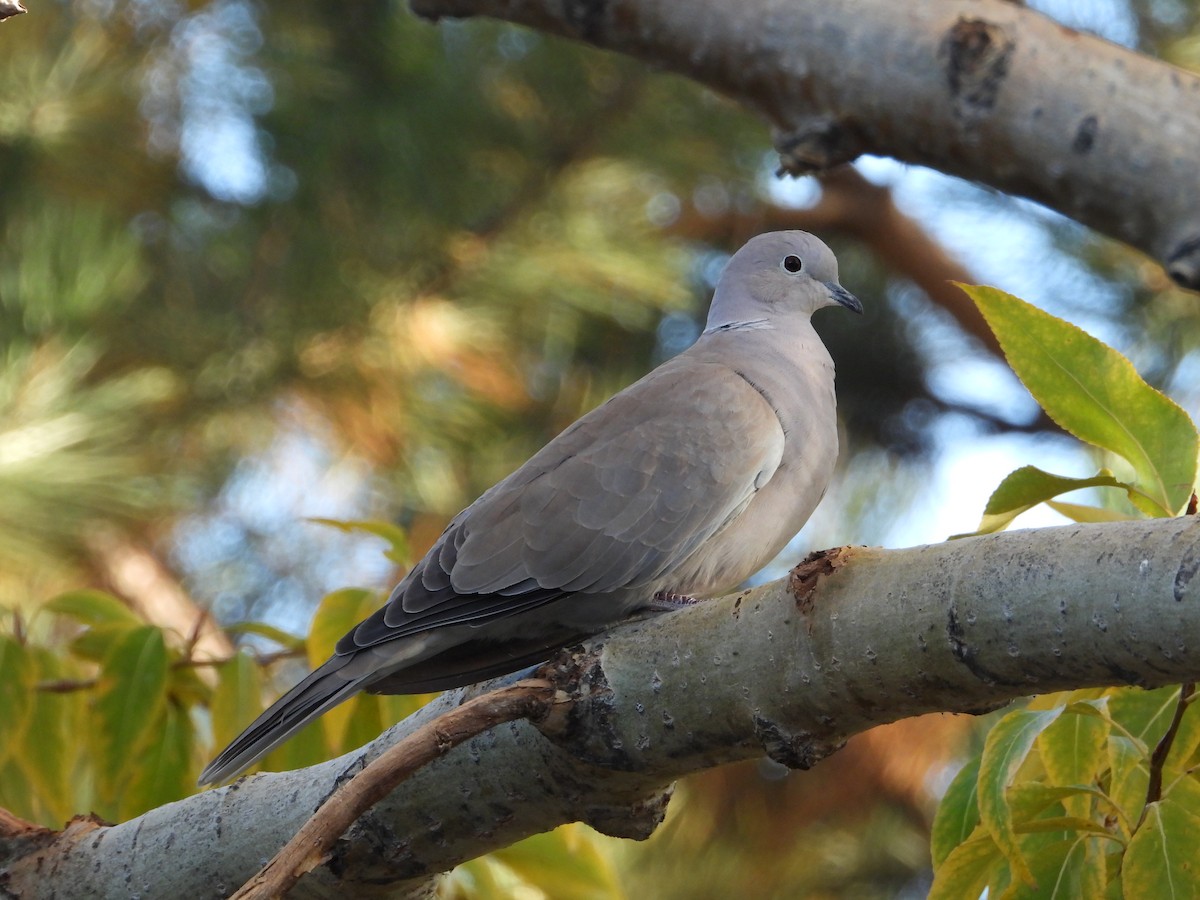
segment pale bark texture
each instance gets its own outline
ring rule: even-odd
[[[780,582],[627,625],[564,653],[540,672],[571,697],[569,709],[540,726],[516,721],[468,741],[421,770],[359,820],[336,846],[331,859],[300,880],[290,897],[390,896],[456,864],[562,823],[581,819],[610,834],[643,838],[661,818],[672,781],[692,771],[765,754],[791,767],[811,767],[854,732],[928,711],[978,712],[1028,694],[1089,686],[1127,684],[1149,687],[1195,680],[1200,671],[1200,517],[1178,519],[1020,531],[903,550],[848,548],[820,555]],[[358,752],[306,770],[253,776],[109,828],[81,822],[56,840],[43,834],[0,842],[0,897],[228,896],[286,842],[343,778],[464,696],[457,692],[445,696]]]
[[[1181,286],[1200,287],[1200,76],[1068,28],[1008,0],[940,0],[899,5],[893,0],[688,0],[410,0],[415,12],[428,18],[491,16],[592,43],[689,76],[759,112],[772,126],[785,169],[798,174],[824,170],[868,152],[924,165],[1037,201],[1158,258]]]

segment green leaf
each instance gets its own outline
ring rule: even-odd
[[[1000,869],[1007,869],[1005,858],[991,835],[981,825],[967,840],[955,847],[936,870],[928,900],[961,900],[980,897],[995,872]]]
[[[60,693],[42,690],[31,691],[32,711],[26,732],[25,749],[17,759],[17,763],[52,819],[49,824],[59,826],[78,809],[70,771],[78,755],[78,743],[73,739],[79,732],[84,704],[91,698],[84,692]],[[43,648],[29,647],[28,651],[35,666],[38,681],[51,681],[76,677],[78,673],[66,660]]]
[[[168,702],[153,736],[139,755],[135,767],[126,766],[127,784],[121,792],[117,806],[118,819],[125,821],[146,811],[187,796],[192,792],[194,776],[190,769],[190,753],[194,738],[190,721],[186,713]]]
[[[136,627],[146,624],[131,609],[114,596],[102,591],[90,589],[81,589],[60,594],[42,606],[45,611],[67,616],[74,619],[83,625],[94,626],[113,624],[122,624],[128,627]]]
[[[1194,772],[1186,776],[1177,778],[1164,787],[1163,800],[1180,806],[1194,817],[1200,817],[1200,773]]]
[[[1107,766],[1107,744],[1109,733],[1109,722],[1102,717],[1080,714],[1069,706],[1060,718],[1046,728],[1038,738],[1039,755],[1051,783],[1064,786],[1094,784]],[[1092,798],[1084,794],[1062,800],[1069,815],[1086,817],[1091,810]]]
[[[1197,836],[1200,832],[1200,786],[1192,777],[1185,777],[1176,782],[1160,801],[1148,805],[1145,819],[1131,840],[1125,855],[1121,877],[1125,897],[1129,900],[1192,900],[1200,895],[1200,863],[1196,855]]]
[[[35,665],[26,648],[13,638],[0,634],[0,724],[0,765],[17,755],[33,712],[34,686],[36,679]]]
[[[930,842],[934,870],[938,869],[955,847],[964,842],[974,831],[979,822],[979,814],[977,800],[978,774],[980,761],[977,757],[967,763],[956,775],[939,804],[932,827]]]
[[[69,646],[73,655],[87,661],[100,663],[111,653],[112,648],[132,632],[147,626],[142,623],[131,623],[127,621],[112,621],[89,627],[72,640]]]
[[[1135,517],[1116,510],[1103,507],[1096,507],[1055,500],[1045,500],[1046,505],[1070,520],[1080,523],[1094,524],[1123,521],[1132,521]]]
[[[1196,765],[1194,756],[1200,748],[1200,701],[1193,694],[1186,707],[1166,760],[1165,767],[1168,772],[1179,773]]]
[[[1003,530],[1020,514],[1061,494],[1085,488],[1103,486],[1123,489],[1132,497],[1136,491],[1134,487],[1118,480],[1106,469],[1089,478],[1069,478],[1048,473],[1033,466],[1024,466],[1006,476],[990,497],[976,534],[986,534]]]
[[[458,865],[443,877],[439,885],[439,895],[459,900],[486,900],[519,896],[523,893],[529,893],[540,899],[543,895],[535,890],[531,891],[519,876],[503,863],[488,854]]]
[[[207,679],[211,673],[207,671],[207,666],[198,666],[183,664],[171,665],[168,693],[172,701],[184,707],[209,707],[212,701],[214,687]],[[182,661],[181,654],[172,650],[173,662],[177,656]]]
[[[365,694],[359,694],[340,707],[346,711],[340,732],[333,736],[336,741],[330,749],[336,754],[344,753],[362,746],[380,735],[390,723],[385,723],[382,718],[380,707],[375,697]]]
[[[310,667],[314,669],[326,661],[333,653],[338,641],[361,621],[379,608],[382,601],[377,591],[357,588],[347,588],[332,592],[322,599],[315,613],[306,642],[306,650]]]
[[[266,771],[285,771],[305,767],[326,761],[330,758],[331,752],[326,736],[323,721],[317,720],[307,725],[268,755],[261,764],[261,768]]]
[[[1105,862],[1099,846],[1099,839],[1077,836],[1047,844],[1030,854],[1030,865],[1037,888],[1015,880],[1002,895],[1002,900],[1099,900],[1103,895],[1106,882]]]
[[[1129,836],[1142,811],[1145,802],[1149,779],[1147,750],[1129,738],[1114,734],[1110,736],[1108,749],[1110,772],[1108,790],[1109,797],[1120,813],[1119,823],[1123,834]]]
[[[1016,831],[1021,834],[1029,834],[1047,832],[1070,832],[1102,835],[1107,837],[1111,834],[1102,824],[1088,818],[1068,815],[1037,819],[1023,822],[1016,825]]]
[[[1029,824],[1037,816],[1055,804],[1061,805],[1071,798],[1103,796],[1101,792],[1095,787],[1088,785],[1054,786],[1034,781],[1014,785],[1009,789],[1008,796],[1011,813],[1015,828],[1021,823]]]
[[[382,720],[387,727],[402,720],[416,711],[438,696],[437,692],[430,693],[407,695],[375,695],[374,699],[379,706]]]
[[[323,598],[315,614],[306,645],[310,667],[314,669],[325,662],[333,653],[337,642],[349,631],[378,608],[381,600],[378,592],[364,589],[350,588],[332,592]],[[362,702],[370,699],[357,697],[325,713],[320,720],[328,736],[328,747],[330,751],[343,746],[355,711]]]
[[[218,682],[212,698],[211,711],[214,744],[218,747],[225,747],[262,712],[262,673],[252,656],[245,652],[237,652],[217,669]]]
[[[986,739],[980,765],[979,780],[979,805],[981,821],[1009,861],[1014,874],[1027,883],[1032,884],[1033,876],[1019,848],[1007,792],[1039,734],[1061,715],[1062,709],[1042,710],[1044,711],[1020,710],[1005,715],[991,730]]]
[[[97,731],[95,771],[100,800],[114,809],[119,807],[120,793],[127,788],[130,767],[135,766],[153,739],[162,732],[169,675],[169,657],[161,630],[150,625],[125,632],[113,645],[102,666],[99,690],[95,703]]]
[[[491,855],[505,864],[528,884],[540,890],[543,895],[561,900],[621,900],[625,895],[607,846],[601,837],[587,826],[576,823],[528,838]]]
[[[6,763],[0,763],[0,806],[20,817],[33,820],[37,815],[37,798],[33,795],[30,784],[14,759]]]
[[[1174,715],[1180,690],[1177,685],[1150,690],[1135,688],[1116,688],[1111,690],[1108,704],[1112,719],[1140,741],[1148,753],[1166,731]]]
[[[1190,418],[1177,404],[1145,383],[1125,357],[1074,326],[995,288],[963,286],[992,328],[1012,369],[1046,412],[1060,426],[1082,440],[1119,455],[1130,463],[1135,473],[1134,486],[1150,500],[1135,494],[1131,498],[1142,511],[1155,516],[1173,516],[1185,508],[1195,483],[1200,438]]]
[[[246,634],[253,634],[271,640],[287,650],[298,650],[305,646],[305,639],[291,634],[280,629],[265,623],[252,621],[246,621],[224,626],[224,630],[231,635]]]
[[[332,527],[347,533],[364,532],[380,537],[391,546],[384,553],[385,557],[400,566],[407,567],[410,559],[408,537],[406,530],[390,522],[375,520],[354,520],[350,521],[316,517],[308,520],[315,523]]]

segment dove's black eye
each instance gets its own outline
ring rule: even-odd
[[[797,255],[788,255],[783,260],[782,265],[785,270],[791,273],[795,273],[801,271],[802,267],[802,261]]]

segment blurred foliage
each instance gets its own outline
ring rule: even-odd
[[[1038,696],[1025,708],[1008,713],[990,729],[979,757],[963,768],[944,796],[932,829],[933,898],[995,897],[1200,897],[1200,872],[1194,864],[1194,842],[1200,822],[1200,717],[1194,700],[1194,684],[1148,691],[1131,688],[1094,689]],[[1044,501],[1079,522],[1194,513],[1200,434],[1185,411],[1143,381],[1128,359],[1074,326],[993,288],[964,286],[996,334],[1009,363],[1046,412],[1068,432],[1116,458],[1128,473],[1122,481],[1105,469],[1089,479],[1062,478],[1026,465],[1005,478],[987,504],[979,533],[1004,530],[1018,513]],[[1118,487],[1128,498],[1128,512],[1064,503],[1052,498],[1086,487]]]
[[[257,656],[244,650],[214,662],[196,660],[188,637],[145,623],[117,598],[99,590],[77,590],[50,600],[28,621],[13,613],[0,633],[0,717],[7,725],[0,733],[0,806],[31,820],[58,827],[75,812],[90,810],[111,821],[121,821],[195,792],[195,779],[214,746],[230,740],[263,709],[264,689],[271,670],[299,657],[326,659],[336,638],[384,599],[370,591],[342,591],[325,599],[308,639],[299,639],[258,624],[242,628],[269,640],[272,649]],[[311,765],[356,748],[419,707],[429,698],[359,696],[301,733],[267,760],[267,768],[282,769]]]
[[[49,825],[85,809],[120,818],[189,791],[200,759],[239,729],[378,595],[329,587],[364,581],[341,543],[300,540],[272,486],[293,481],[329,506],[295,515],[341,516],[394,544],[389,566],[429,545],[449,517],[577,416],[693,339],[723,256],[747,236],[737,228],[771,204],[769,139],[757,119],[686,81],[608,54],[490,22],[419,22],[398,2],[252,4],[249,0],[37,0],[28,15],[0,26],[0,604],[0,722],[0,803]],[[886,896],[921,884],[928,779],[958,747],[959,733],[918,754],[911,738],[854,755],[852,746],[803,779],[746,767],[692,788],[643,856],[578,826],[457,870],[446,896],[564,895],[563,872],[572,870],[581,896],[702,895],[715,883],[734,887],[771,868],[762,891],[787,896]],[[925,480],[908,462],[930,452],[939,417],[951,409],[926,382],[931,367],[968,351],[952,341],[918,289],[883,269],[861,246],[832,234],[845,282],[870,301],[864,320],[818,319],[839,367],[838,387],[854,484],[841,512],[881,536]],[[1137,255],[1059,224],[1038,226],[1107,286],[1108,320],[1124,327],[1150,380],[1194,401],[1200,329],[1192,301]],[[243,649],[218,665],[192,659],[188,623],[161,629],[122,611],[113,595],[70,588],[112,584],[111,564],[94,535],[114,526],[170,566],[191,594],[233,619]],[[271,768],[305,764],[344,749],[410,709],[409,700],[362,699],[304,732],[267,760]],[[1139,0],[1127,9],[1142,48],[1197,67],[1196,8],[1181,0]],[[324,486],[270,454],[300,456],[314,443],[343,480]],[[153,762],[125,792],[99,766],[134,753]],[[308,640],[277,627],[302,622],[324,594]],[[855,760],[859,770],[823,780],[839,758]],[[914,764],[889,782],[884,770],[907,759]],[[704,239],[676,236],[700,218]],[[981,416],[979,428],[1006,428],[1008,421]],[[254,476],[265,458],[273,480]]]

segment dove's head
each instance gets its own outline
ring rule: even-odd
[[[719,280],[708,317],[706,332],[744,327],[772,327],[772,320],[780,316],[802,315],[806,318],[818,309],[833,305],[840,305],[862,314],[862,303],[839,284],[837,260],[831,250],[819,239],[803,231],[783,231],[761,234],[751,239],[731,257]]]

